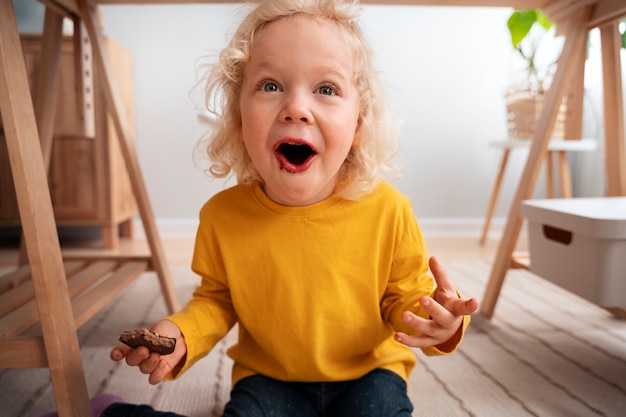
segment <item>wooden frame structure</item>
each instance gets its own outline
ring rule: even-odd
[[[28,256],[28,264],[0,278],[0,367],[49,367],[56,402],[60,416],[90,416],[87,388],[76,330],[143,272],[151,270],[157,273],[168,311],[173,312],[179,308],[152,211],[131,138],[132,131],[124,117],[124,104],[116,84],[102,33],[99,29],[97,9],[85,0],[64,4],[48,1],[45,15],[41,71],[34,103],[31,98],[12,0],[0,0],[0,104],[8,151],[22,225],[24,246]],[[65,17],[71,18],[77,27],[84,27],[91,41],[95,62],[106,99],[106,107],[114,123],[120,147],[147,238],[150,254],[127,256],[94,253],[80,259],[64,259],[60,247],[47,180],[47,168],[51,153],[56,85],[62,36],[62,22]]]
[[[221,3],[230,1],[192,0],[41,0],[47,7],[44,31],[46,42],[42,53],[46,71],[42,71],[35,103],[31,100],[12,0],[0,0],[0,104],[29,263],[28,275],[32,277],[32,292],[36,305],[29,303],[29,318],[34,316],[42,323],[38,334],[0,335],[0,367],[49,367],[59,416],[84,417],[90,415],[88,396],[76,332],[76,326],[113,297],[135,276],[149,268],[157,272],[169,311],[178,309],[136,154],[129,141],[131,131],[123,116],[123,103],[115,83],[99,26],[98,5],[103,4],[158,4]],[[46,168],[50,145],[52,117],[49,110],[53,104],[62,19],[65,15],[83,24],[91,39],[95,61],[103,78],[107,107],[113,119],[152,256],[142,259],[127,259],[113,267],[92,259],[96,271],[86,275],[114,277],[90,295],[71,297],[87,279],[83,274],[74,280],[76,264],[64,262],[58,239],[47,182]],[[624,151],[624,124],[619,54],[618,19],[626,14],[626,5],[623,0],[446,0],[442,1],[412,0],[384,1],[362,0],[362,4],[382,4],[441,6],[472,6],[540,8],[553,20],[566,39],[556,74],[545,104],[520,183],[509,213],[506,226],[484,296],[481,312],[488,317],[492,316],[507,271],[511,266],[513,249],[521,228],[520,208],[522,200],[531,196],[547,149],[550,131],[555,121],[558,105],[570,82],[580,70],[588,30],[599,26],[601,31],[604,75],[607,195],[626,195],[626,155]],[[576,114],[567,124],[573,133],[580,129],[581,114]],[[10,286],[25,279],[17,278],[1,282]]]

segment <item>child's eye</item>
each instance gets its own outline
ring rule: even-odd
[[[332,96],[337,94],[337,90],[334,86],[330,85],[322,85],[324,86],[320,86],[317,90],[317,93],[323,95],[327,95]]]
[[[277,92],[281,91],[280,87],[274,82],[270,81],[265,81],[259,84],[259,90],[263,91],[264,92]]]

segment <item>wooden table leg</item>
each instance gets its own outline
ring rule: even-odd
[[[582,137],[583,119],[584,84],[586,60],[587,60],[586,54],[580,54],[578,61],[572,63],[575,67],[569,87],[566,101],[567,113],[564,136],[564,140],[578,140]],[[567,151],[558,151],[556,155],[558,162],[560,181],[561,196],[565,198],[570,198],[573,196],[571,174]],[[586,40],[589,35],[586,34]]]
[[[607,196],[626,196],[626,155],[624,141],[624,111],[620,56],[621,42],[618,27],[618,20],[600,27],[604,91],[605,150],[606,177],[607,183]]]
[[[55,398],[60,417],[81,417],[90,415],[89,399],[76,330],[52,208],[45,167],[27,76],[12,0],[0,0],[0,106],[17,197],[32,276]]]
[[[562,98],[566,90],[566,84],[572,76],[579,54],[585,53],[586,23],[589,19],[591,7],[585,7],[572,15],[565,33],[565,43],[558,64],[557,70],[544,104],[544,108],[533,139],[529,155],[508,216],[506,225],[483,297],[480,312],[488,318],[492,317],[508,269],[510,265],[514,249],[523,223],[520,214],[522,201],[531,197],[547,150],[552,130],[554,125]]]
[[[58,83],[59,61],[61,53],[63,17],[46,7],[43,33],[47,34],[42,39],[42,48],[40,70],[38,75],[37,86],[34,96],[34,108],[46,171],[49,174],[56,111]],[[19,264],[24,265],[29,261],[23,237],[20,246]]]
[[[607,185],[607,196],[626,196],[626,155],[625,146],[623,89],[622,85],[620,51],[621,45],[618,27],[618,20],[600,27],[601,34],[604,89],[605,135],[605,157]],[[615,316],[622,319],[626,319],[626,308],[612,308],[608,310]]]

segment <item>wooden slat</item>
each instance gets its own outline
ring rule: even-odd
[[[564,20],[574,13],[579,12],[583,8],[594,4],[598,2],[598,0],[571,0],[569,1],[555,1],[542,8],[542,11],[553,21],[558,23]]]
[[[81,326],[103,307],[108,303],[141,274],[147,270],[147,262],[135,261],[130,261],[125,263],[104,281],[77,296],[73,301],[74,314],[77,327]]]
[[[68,278],[68,289],[69,295],[73,298],[103,277],[115,270],[115,269],[118,264],[114,261],[99,261],[91,264],[85,268]]]
[[[11,311],[0,320],[0,336],[16,336],[21,334],[29,328],[39,322],[40,316],[35,300],[32,300]],[[115,268],[116,263],[108,261],[94,263],[79,271],[68,279],[67,285],[69,297],[73,297],[93,284]]]
[[[29,265],[24,265],[4,274],[0,278],[0,294],[10,290],[10,289],[15,288],[27,281],[32,279]],[[86,262],[83,260],[66,261],[64,264],[66,276],[72,273],[83,266]]]
[[[376,0],[361,0],[360,3],[367,4],[413,5],[430,6],[470,6],[493,7],[538,8],[539,8],[551,2],[553,0],[390,0],[386,1]],[[152,4],[205,4],[228,3],[241,3],[243,0],[93,0],[93,3],[104,4],[141,4],[145,5]],[[55,0],[58,1],[70,2],[72,0]]]
[[[530,270],[530,254],[527,252],[513,252],[511,259],[511,269],[523,269]]]
[[[361,4],[382,5],[429,6],[491,7],[502,7],[522,9],[542,9],[553,21],[560,23],[568,19],[582,8],[596,4],[595,9],[588,23],[588,28],[593,28],[626,15],[626,4],[621,0],[438,0],[391,0],[387,1],[375,0],[360,0]],[[135,4],[139,5],[172,4],[205,4],[228,3],[240,3],[242,0],[92,0],[92,4]],[[47,3],[58,3],[68,10],[77,10],[76,0],[41,0]]]
[[[77,15],[78,13],[78,7],[75,0],[38,0],[47,6],[45,7],[55,10],[55,12],[65,14],[67,17],[71,17],[72,14]]]
[[[17,308],[21,305],[35,298],[35,296],[33,283],[30,276],[30,268],[26,266],[18,269],[21,273],[20,278],[22,282],[14,286],[12,290],[0,294],[0,317]],[[85,262],[75,261],[65,263],[65,272],[66,276],[73,274],[85,264]],[[25,271],[26,276],[23,275]]]
[[[21,306],[34,299],[34,289],[32,281],[27,281],[10,291],[0,295],[0,317],[4,316],[4,315],[16,310]]]
[[[614,22],[617,20],[626,16],[626,3],[622,0],[601,0],[596,4],[588,25],[588,29],[595,28],[607,23]]]
[[[24,282],[30,279],[30,267],[27,265],[17,267],[17,268],[0,276],[0,294],[5,292],[20,285]]]
[[[47,367],[48,363],[45,352],[45,346],[42,337],[4,337],[0,339],[0,362],[3,368],[38,368]]]
[[[77,261],[80,260],[84,260],[88,262],[102,261],[106,260],[119,262],[132,260],[137,261],[142,261],[147,262],[149,266],[148,270],[154,270],[151,265],[151,260],[149,255],[125,255],[120,253],[108,252],[99,252],[92,250],[76,250],[78,251],[68,253],[64,255],[64,259]]]
[[[147,270],[148,262],[135,260],[123,263],[113,274],[105,280],[90,288],[73,299],[73,310],[77,327],[81,327],[85,323],[104,306],[129,285],[134,279]],[[35,326],[27,330],[22,336],[41,337],[41,331],[39,327]]]
[[[549,18],[557,24],[557,32],[561,32],[559,26],[570,19],[573,14],[588,6],[593,6],[594,8],[589,20],[586,25],[587,29],[592,29],[601,25],[615,21],[626,15],[626,3],[622,0],[578,0],[562,1],[556,1],[551,4],[544,7],[543,10]]]

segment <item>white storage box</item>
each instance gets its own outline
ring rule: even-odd
[[[530,271],[588,300],[605,307],[626,307],[626,197],[606,197],[604,198],[587,198],[528,200],[523,202],[521,212],[528,222],[530,258]]]

